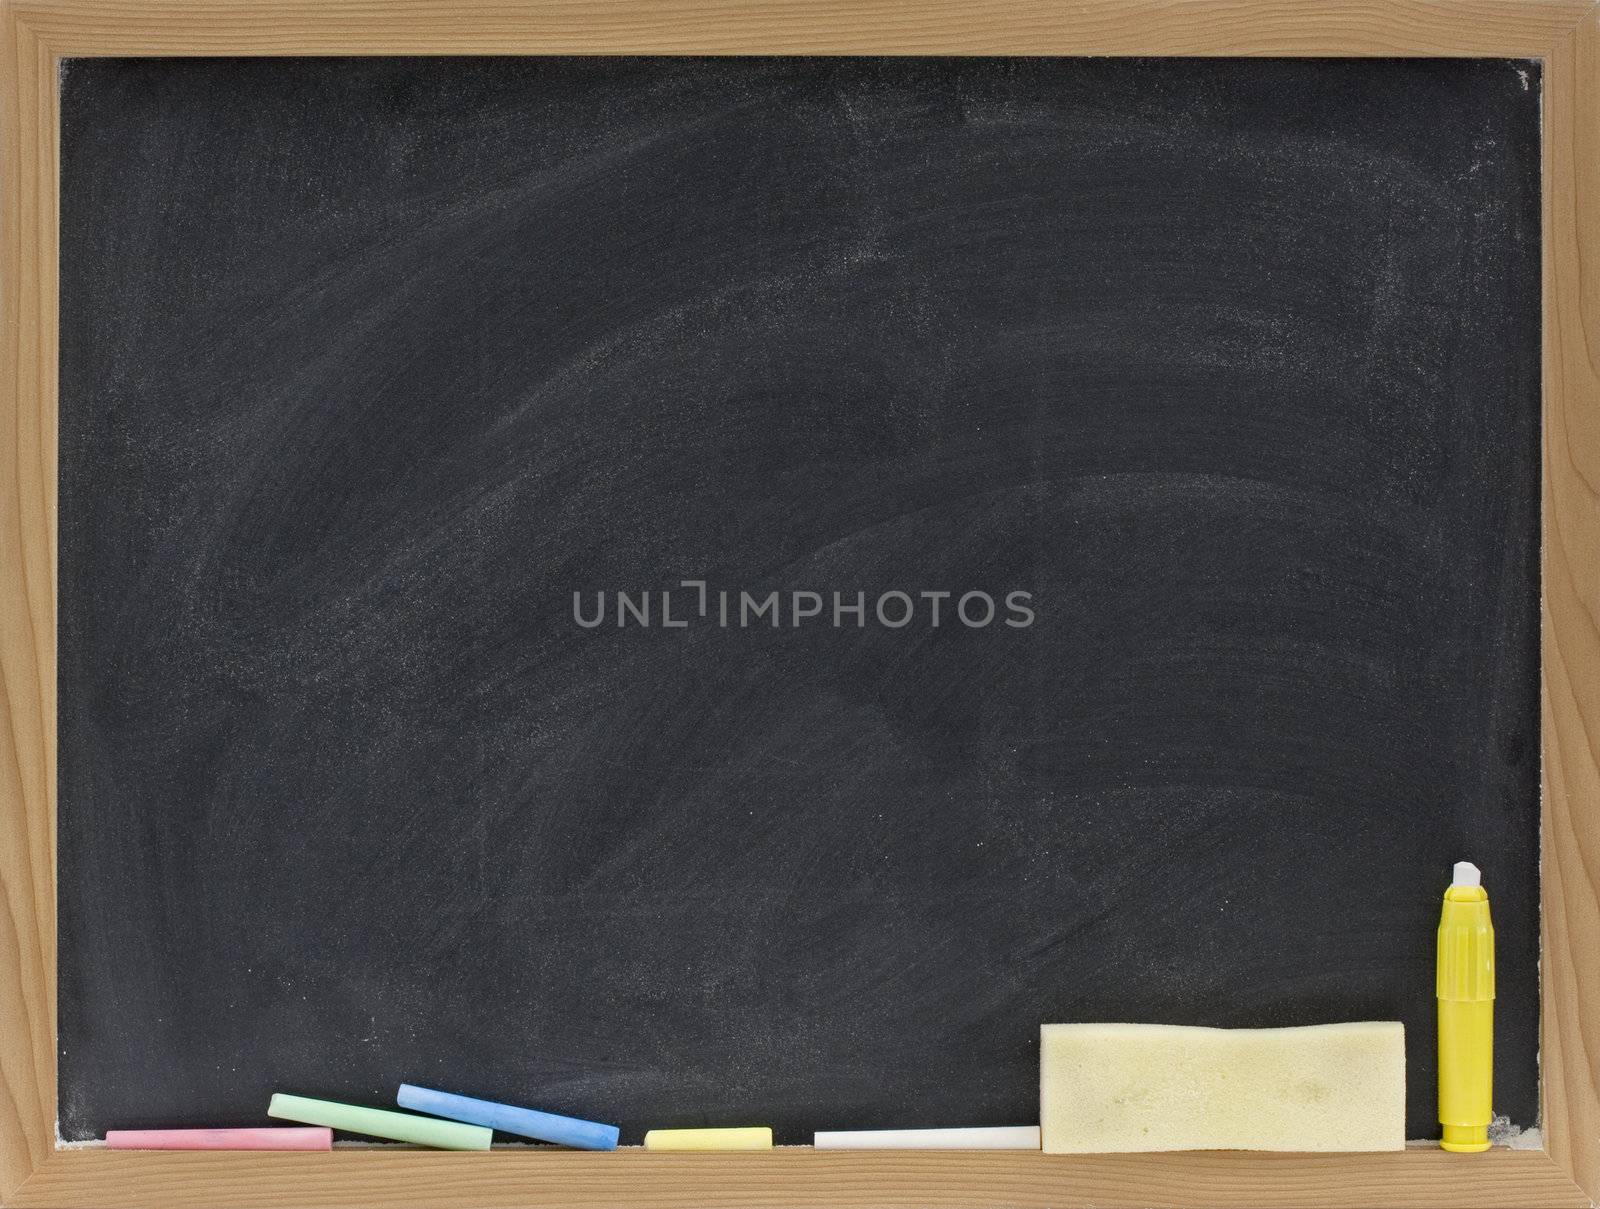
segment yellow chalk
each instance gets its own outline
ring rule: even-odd
[[[770,1149],[772,1145],[772,1130],[768,1127],[742,1127],[738,1128],[652,1129],[645,1134],[643,1145],[646,1150],[667,1151],[742,1151]]]

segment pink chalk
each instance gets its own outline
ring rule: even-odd
[[[236,1150],[259,1151],[328,1151],[332,1145],[332,1129],[316,1127],[268,1127],[264,1128],[136,1130],[107,1131],[106,1144],[109,1149],[134,1150]]]

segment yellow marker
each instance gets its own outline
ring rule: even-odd
[[[1489,1149],[1488,1128],[1491,1121],[1494,976],[1494,941],[1488,901],[1478,868],[1468,862],[1455,864],[1453,880],[1445,895],[1437,941],[1436,990],[1438,1005],[1439,1118],[1443,1129],[1442,1148],[1454,1152],[1481,1152]]]
[[[647,1131],[643,1142],[645,1150],[666,1151],[740,1151],[772,1149],[772,1130],[767,1127],[743,1127],[736,1128],[659,1129]]]

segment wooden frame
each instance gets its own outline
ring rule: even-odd
[[[45,1207],[394,1206],[650,1205],[671,1206],[1073,1206],[1585,1206],[1600,1198],[1600,0],[593,0],[0,0],[0,759],[0,1205]],[[1544,64],[1542,839],[1542,1125],[1545,1148],[1454,1157],[1428,1147],[1397,1154],[1334,1156],[1216,1153],[1086,1157],[1015,1153],[814,1152],[805,1147],[742,1155],[585,1154],[502,1151],[480,1156],[383,1149],[300,1155],[146,1154],[55,1148],[55,667],[58,65],[64,57],[122,55],[532,54],[573,52],[1483,56],[1540,58]]]

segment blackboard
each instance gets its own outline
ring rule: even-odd
[[[1036,1119],[1037,1025],[1102,1018],[1251,1027],[1397,1017],[1408,1027],[1410,1135],[1434,1136],[1432,933],[1450,862],[1477,859],[1491,887],[1499,937],[1496,1109],[1524,1127],[1537,1119],[1539,336],[1539,68],[1534,62],[1004,59],[74,60],[62,75],[59,601],[59,1131],[73,1141],[125,1126],[259,1123],[272,1090],[384,1105],[402,1080],[645,1127],[769,1123],[785,1143],[821,1128],[1025,1123]]]

